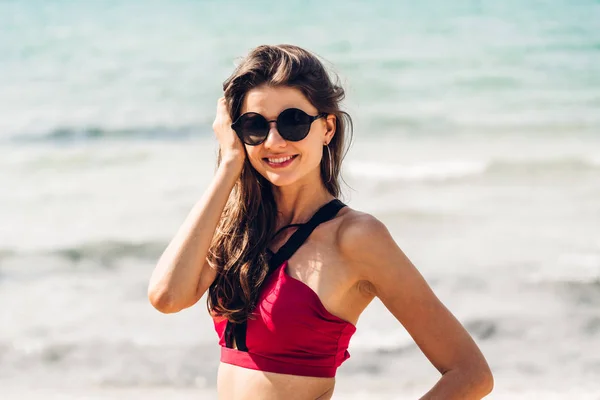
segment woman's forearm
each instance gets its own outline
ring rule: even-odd
[[[214,271],[205,271],[207,264],[206,259],[215,231],[228,198],[234,185],[240,174],[243,164],[232,161],[223,161],[219,166],[211,183],[201,198],[194,206],[161,256],[151,277],[148,292],[149,299],[153,306],[163,312],[175,312],[192,305],[206,290],[210,284],[209,279],[204,279],[204,285],[201,280],[203,275],[212,272],[214,280]]]
[[[472,371],[455,369],[444,373],[440,379],[432,389],[419,400],[477,400],[481,399],[490,393],[493,388],[493,377],[489,370],[484,370]]]

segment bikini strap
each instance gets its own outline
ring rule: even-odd
[[[346,205],[338,199],[334,199],[323,206],[312,216],[310,220],[299,227],[279,250],[273,255],[269,261],[270,271],[271,272],[281,265],[285,261],[289,259],[307,239],[317,226],[324,222],[331,220],[336,216],[340,209]]]
[[[279,233],[280,233],[286,229],[293,227],[298,227],[303,225],[303,223],[296,223],[292,224],[286,225],[279,229],[276,233],[272,235],[271,240],[279,235]],[[271,251],[269,250],[271,249],[267,248],[268,251]]]

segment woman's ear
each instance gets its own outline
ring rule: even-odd
[[[323,144],[328,145],[331,141],[336,132],[337,120],[335,115],[333,114],[328,114],[325,121],[326,122],[325,143]]]

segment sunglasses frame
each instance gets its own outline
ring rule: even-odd
[[[329,114],[323,112],[313,116],[309,114],[298,108],[292,107],[284,110],[280,113],[275,120],[268,120],[262,115],[258,113],[254,112],[248,112],[243,114],[238,117],[231,127],[236,133],[240,140],[247,145],[252,146],[260,145],[268,138],[270,131],[270,123],[275,122],[279,133],[285,141],[290,141],[294,142],[302,140],[307,136],[310,131],[311,126],[314,121],[321,118],[325,117]],[[279,119],[283,113],[290,110],[296,110],[300,111],[305,114],[309,117],[308,128],[304,136],[299,139],[290,139],[286,138],[284,134],[279,130]],[[238,129],[241,119],[245,116],[250,114],[255,114],[263,118],[267,123],[268,130],[266,134],[263,139],[256,143],[248,143],[244,140],[243,135]]]

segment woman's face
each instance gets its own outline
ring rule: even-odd
[[[260,174],[273,184],[280,187],[297,183],[310,184],[321,180],[319,167],[322,159],[323,146],[330,142],[335,132],[335,115],[331,115],[315,120],[311,126],[308,135],[300,141],[287,141],[281,137],[274,122],[270,123],[270,130],[268,136],[264,142],[255,146],[245,145],[250,163]],[[312,116],[316,116],[319,112],[298,89],[286,86],[272,86],[262,85],[248,91],[244,98],[240,115],[249,112],[259,113],[268,120],[276,120],[280,113],[289,108],[297,108]],[[290,161],[280,162],[289,156],[293,157]]]

